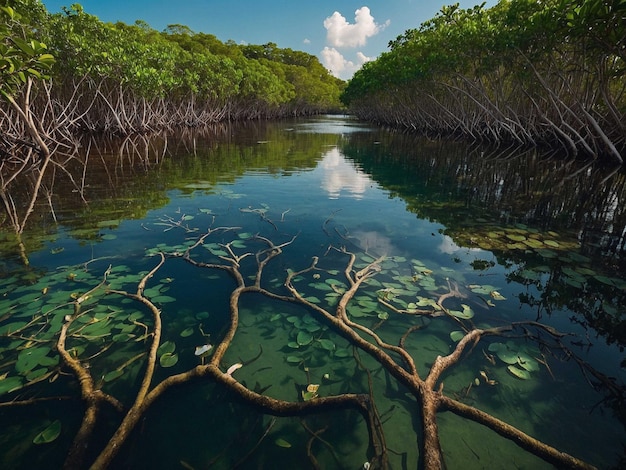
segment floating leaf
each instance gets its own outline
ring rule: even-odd
[[[363,309],[356,306],[349,306],[348,309],[348,313],[352,316],[356,318],[360,318],[369,316],[369,313],[372,311],[368,309]]]
[[[518,359],[517,364],[524,369],[529,372],[534,372],[539,370],[539,366],[538,362],[527,354],[523,353],[518,353]]]
[[[464,331],[456,330],[450,333],[450,337],[453,342],[457,342],[461,340],[465,335]]]
[[[506,237],[510,239],[511,240],[518,242],[522,242],[526,240],[526,237],[522,235],[510,234],[506,234]]]
[[[598,275],[594,275],[595,279],[601,282],[610,286],[616,286],[616,280],[612,278],[606,277],[608,276]]]
[[[313,340],[313,336],[307,331],[299,331],[296,340],[298,344],[302,346],[310,344]]]
[[[174,366],[178,361],[178,356],[177,354],[169,353],[170,352],[163,354],[160,358],[159,362],[162,367],[166,368]]]
[[[335,348],[335,343],[328,339],[321,339],[317,341],[319,342],[319,343],[322,348],[329,351],[333,351]]]
[[[288,442],[285,440],[281,438],[277,438],[275,442],[276,445],[283,448],[290,448],[292,445]]]
[[[184,337],[188,337],[192,335],[194,331],[194,328],[190,327],[188,328],[187,328],[180,333],[180,336],[184,338]]]
[[[110,382],[118,378],[123,375],[123,371],[121,370],[116,369],[116,370],[111,371],[104,376],[104,381],[106,382]]]
[[[60,420],[55,420],[50,424],[33,439],[33,444],[43,444],[52,442],[58,438],[61,432],[61,428],[62,428]]]
[[[387,320],[389,317],[389,313],[387,312],[382,312],[378,314],[378,318],[382,320]]]
[[[174,352],[176,348],[176,344],[174,342],[170,341],[166,341],[160,345],[157,351],[158,354],[161,355],[168,353],[172,353]]]
[[[505,300],[507,299],[498,292],[499,291],[494,290],[489,293],[491,297],[495,300]]]
[[[105,220],[97,223],[97,227],[102,228],[110,227],[109,228],[120,226],[121,220],[117,219],[113,220]]]
[[[497,351],[497,355],[501,360],[507,364],[511,365],[519,363],[518,362],[518,356],[516,352],[512,351],[505,347]]]
[[[0,395],[20,389],[23,385],[23,379],[18,376],[11,376],[0,380]]]
[[[543,248],[544,247],[544,243],[539,240],[531,238],[524,240],[524,243],[528,246],[535,249]]]
[[[360,298],[357,302],[360,306],[371,311],[376,310],[378,307],[378,302],[370,299],[368,298]]]
[[[319,283],[314,283],[309,284],[309,286],[317,290],[321,290],[326,292],[333,291],[332,287],[328,284],[324,282],[317,282]]]
[[[15,366],[15,370],[19,373],[25,375],[39,365],[40,365],[40,361],[45,361],[44,358],[50,350],[48,347],[34,347],[32,348],[24,349],[19,354]],[[56,364],[55,360],[54,364]]]
[[[531,377],[529,372],[528,371],[515,366],[516,365],[509,365],[507,369],[508,369],[511,374],[517,378],[524,380],[528,380]]]
[[[453,310],[449,310],[449,313],[454,316],[461,319],[470,319],[474,316],[474,312],[473,311],[468,305],[464,304],[462,304],[463,311]]]
[[[351,350],[344,348],[340,348],[342,349],[337,349],[334,354],[335,357],[340,358],[346,358],[351,356],[352,354]]]
[[[48,369],[46,368],[40,368],[34,370],[30,372],[26,375],[26,380],[30,382],[35,381],[40,378],[44,376],[48,373]]]
[[[300,357],[296,356],[288,356],[286,359],[287,362],[292,363],[298,363],[302,362],[302,359]]]
[[[549,249],[538,249],[537,252],[539,255],[545,258],[549,258],[550,259],[555,258],[559,255],[557,253]]]

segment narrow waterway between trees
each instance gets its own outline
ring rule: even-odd
[[[55,157],[40,182],[24,172],[16,181],[3,174],[4,200],[0,248],[0,468],[102,468],[274,468],[278,462],[292,468],[414,468],[518,468],[617,468],[624,463],[626,306],[626,175],[623,170],[516,149],[428,139],[381,129],[345,116],[323,116],[309,119],[217,125],[209,130],[102,140],[85,136],[78,153]]]

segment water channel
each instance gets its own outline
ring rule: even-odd
[[[0,406],[0,468],[60,469],[84,411],[76,379],[60,366],[55,344],[77,298],[99,285],[107,272],[106,285],[84,298],[83,314],[68,333],[67,348],[88,368],[98,387],[129,406],[141,379],[152,326],[150,313],[138,302],[105,289],[132,292],[165,252],[166,263],[149,279],[144,293],[161,311],[163,330],[154,383],[187,370],[210,357],[198,349],[221,341],[229,321],[229,297],[235,282],[223,271],[186,263],[178,256],[193,245],[194,260],[218,264],[238,255],[243,277],[250,283],[257,270],[254,254],[268,240],[284,248],[263,271],[263,285],[278,295],[288,295],[284,283],[287,273],[306,269],[317,256],[320,269],[295,277],[294,287],[313,304],[332,311],[348,286],[343,273],[350,253],[354,253],[356,270],[381,257],[376,275],[364,285],[347,308],[350,319],[373,330],[390,344],[402,341],[424,377],[437,356],[449,355],[466,330],[526,323],[500,336],[486,336],[443,376],[444,393],[495,416],[546,443],[600,468],[617,468],[625,462],[626,296],[626,175],[623,171],[542,155],[538,151],[490,147],[412,136],[373,127],[341,115],[304,120],[226,125],[198,133],[84,142],[80,158],[71,159],[47,181],[19,245],[6,219],[0,239],[0,403],[33,399],[32,405]],[[358,412],[340,411],[301,418],[266,416],[207,378],[171,389],[149,409],[115,462],[115,468],[278,468],[361,468],[368,459],[368,429]],[[417,402],[370,355],[356,354],[349,342],[304,306],[254,294],[241,299],[237,332],[222,365],[244,364],[231,375],[250,389],[275,398],[294,402],[348,393],[372,393],[382,422],[391,468],[417,468],[420,430]],[[442,448],[449,468],[553,468],[480,424],[444,411],[438,415]],[[97,428],[93,450],[103,447],[120,418],[109,409]],[[18,208],[25,206],[30,196],[27,182],[12,196]]]

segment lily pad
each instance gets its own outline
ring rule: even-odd
[[[161,356],[159,361],[161,366],[165,368],[171,367],[175,365],[178,361],[178,355],[176,354],[170,353],[166,353]]]
[[[194,328],[190,327],[188,328],[187,328],[180,333],[180,336],[184,338],[184,337],[188,337],[192,335],[194,331]]]
[[[15,366],[15,370],[19,373],[25,375],[39,365],[46,365],[39,362],[50,363],[44,359],[44,358],[50,350],[48,347],[34,347],[32,348],[22,350],[19,354]],[[56,364],[55,360],[54,364]]]
[[[18,376],[10,376],[12,377],[7,377],[1,380],[0,381],[0,395],[20,389],[23,385],[23,379]]]
[[[304,346],[310,344],[313,340],[313,336],[307,331],[300,331],[297,336],[296,341],[299,345]]]
[[[174,352],[176,348],[176,344],[174,342],[170,341],[166,341],[160,345],[157,351],[158,354],[161,355],[168,353],[172,353]]]
[[[336,350],[334,356],[338,358],[344,358],[351,357],[352,355],[352,353],[350,349],[345,348],[341,348]]]
[[[450,337],[453,342],[457,342],[461,340],[465,335],[464,331],[456,330],[450,333]]]
[[[174,302],[177,300],[175,298],[170,296],[164,295],[160,295],[158,296],[153,298],[152,301],[156,303],[169,303]]]
[[[530,379],[530,372],[524,369],[522,369],[514,365],[509,365],[507,369],[508,369],[511,374],[517,378],[524,380],[526,380]]]
[[[495,290],[494,290],[490,292],[490,296],[495,300],[506,300],[506,298],[497,291]]]
[[[33,439],[33,444],[43,444],[52,442],[58,438],[61,432],[62,426],[60,420],[56,420],[51,423]]]
[[[473,310],[467,305],[466,304],[462,304],[462,311],[454,310],[449,310],[450,314],[458,318],[463,319],[469,319],[473,318],[474,314]]]
[[[533,358],[527,354],[520,352],[518,355],[518,360],[517,365],[529,372],[534,372],[539,370],[539,365],[537,361]]]
[[[526,237],[522,235],[514,234],[507,234],[506,237],[511,240],[518,242],[522,242],[526,240]]]
[[[320,339],[318,342],[322,348],[329,351],[333,351],[335,348],[335,343],[328,339]]]
[[[516,352],[512,351],[507,348],[504,348],[499,350],[496,354],[497,354],[498,358],[507,364],[511,365],[519,363],[518,362],[518,356]]]

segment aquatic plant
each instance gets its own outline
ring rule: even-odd
[[[389,447],[365,355],[412,395],[419,417],[420,455],[424,468],[444,468],[437,416],[443,410],[483,425],[559,468],[592,468],[585,462],[562,452],[466,402],[473,380],[463,393],[444,393],[444,376],[489,338],[498,338],[482,351],[489,364],[508,368],[512,380],[527,379],[544,367],[551,374],[545,355],[552,351],[575,356],[561,341],[565,334],[534,320],[477,326],[474,321],[484,322],[470,302],[475,298],[492,310],[503,297],[496,286],[474,285],[464,288],[445,271],[405,257],[376,257],[332,243],[322,255],[313,257],[309,264],[280,276],[272,267],[299,237],[274,234],[280,241],[236,227],[214,226],[215,216],[201,212],[181,218],[186,224],[155,222],[154,227],[180,232],[185,240],[147,250],[147,258],[157,260],[148,271],[133,273],[125,266],[110,266],[99,279],[85,267],[64,267],[23,288],[18,305],[7,299],[1,302],[10,319],[0,333],[11,341],[16,354],[14,366],[0,381],[0,393],[7,398],[4,407],[36,403],[40,398],[23,395],[32,387],[69,370],[79,387],[84,409],[82,422],[67,453],[66,468],[80,468],[89,463],[93,469],[110,468],[129,437],[157,400],[174,387],[208,380],[222,385],[230,394],[272,416],[306,416],[337,409],[357,409],[369,431],[369,450],[366,458],[371,468],[388,468]],[[284,360],[288,367],[306,374],[292,399],[276,398],[266,391],[271,384],[246,385],[246,372],[264,353],[262,346],[256,356],[235,362],[228,354],[245,324],[241,304],[246,296],[260,296],[276,305],[270,316],[259,319],[271,329],[285,332]],[[173,279],[157,277],[167,263],[185,263],[195,270],[226,274],[234,283],[228,299],[228,319],[222,332],[207,333],[203,326],[208,312],[197,312],[190,323],[175,323],[176,299],[169,289]],[[419,364],[411,339],[416,332],[436,322],[447,326],[455,343],[447,354],[437,354],[426,370]],[[335,378],[327,367],[334,362],[354,361],[357,369],[366,373],[369,391],[328,393]],[[105,408],[113,409],[122,419],[103,449],[92,449],[94,430]],[[52,442],[61,434],[62,422],[49,423],[34,440],[38,443]],[[400,317],[416,319],[395,338],[382,327]],[[116,384],[137,383],[132,400],[115,398]],[[271,231],[274,225],[267,212],[243,211],[241,217],[260,217]],[[500,386],[482,370],[476,380],[494,387]],[[196,357],[193,367],[181,366],[181,356]],[[578,359],[579,365],[599,378],[603,376]],[[292,445],[287,439],[277,438],[276,446],[287,448]],[[300,305],[300,314],[282,308],[289,305]],[[85,461],[91,453],[98,455],[93,463]],[[182,341],[191,341],[192,347],[178,347]],[[542,346],[541,354],[526,343]],[[208,228],[201,230],[202,223],[208,219]],[[164,336],[164,328],[176,330]]]

